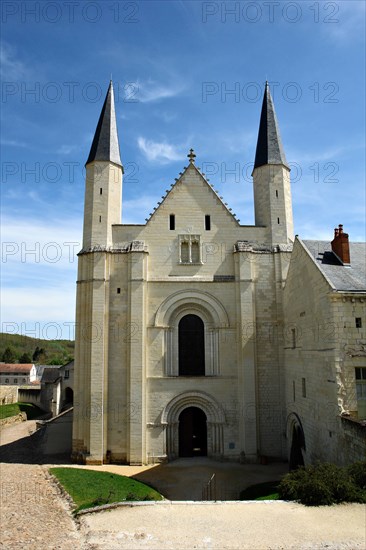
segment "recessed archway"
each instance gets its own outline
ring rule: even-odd
[[[207,417],[203,410],[197,407],[187,407],[179,414],[179,457],[207,456]]]
[[[224,450],[224,433],[225,417],[221,406],[214,398],[205,392],[197,391],[189,391],[176,396],[167,404],[162,413],[161,421],[166,427],[166,453],[169,460],[178,458],[180,454],[179,437],[180,439],[179,426],[181,421],[185,422],[184,415],[181,419],[181,414],[188,408],[200,409],[201,413],[194,413],[196,420],[200,423],[202,430],[203,418],[205,418],[207,434],[205,454],[210,457],[222,458]],[[197,419],[199,414],[201,414],[201,420]],[[205,433],[201,431],[201,436]]]

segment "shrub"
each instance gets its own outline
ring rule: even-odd
[[[359,489],[364,490],[366,490],[366,461],[360,461],[355,463],[348,467],[348,472],[350,476]]]
[[[343,502],[366,502],[366,492],[360,483],[365,481],[364,477],[365,473],[364,469],[356,464],[349,468],[342,468],[333,464],[325,463],[320,463],[315,466],[310,466],[306,468],[302,467],[286,475],[281,481],[279,488],[279,492],[282,498],[286,500],[297,500],[306,505],[318,506],[319,505],[328,505]],[[359,485],[356,481],[356,478],[360,480]],[[352,476],[350,472],[354,472]]]

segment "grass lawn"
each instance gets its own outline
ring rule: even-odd
[[[240,500],[276,500],[281,499],[279,495],[278,490],[279,481],[272,481],[258,484],[250,486],[242,491],[241,490],[240,496]]]
[[[26,403],[22,403],[17,403],[0,405],[0,419],[5,419],[5,418],[17,415],[22,412],[25,412],[29,421],[40,416],[45,413],[41,409],[36,406],[32,404]]]
[[[163,500],[164,497],[154,489],[140,482],[128,477],[111,473],[77,468],[71,468],[56,467],[50,468],[50,472],[56,477],[73,499],[77,507],[75,513],[83,509],[98,506],[109,503],[126,501]]]

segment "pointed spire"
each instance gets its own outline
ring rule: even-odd
[[[97,126],[88,159],[86,163],[87,164],[94,161],[109,161],[121,166],[122,166],[120,155],[117,129],[115,111],[113,85],[111,80],[102,109]]]
[[[256,152],[255,158],[254,169],[264,165],[273,164],[281,164],[289,168],[284,151],[280,135],[278,122],[276,116],[272,98],[267,80],[266,82],[260,121]]]

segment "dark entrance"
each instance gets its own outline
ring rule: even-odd
[[[204,337],[204,324],[200,317],[192,314],[188,314],[181,319],[179,323],[179,375],[196,376],[205,376],[205,360]]]
[[[303,433],[300,426],[294,426],[292,434],[292,442],[291,446],[290,455],[289,469],[292,470],[296,469],[301,466],[304,466],[304,461],[301,449],[304,447],[304,440]]]
[[[179,456],[182,457],[207,456],[207,421],[206,414],[200,409],[196,407],[188,407],[182,411],[179,417]]]

